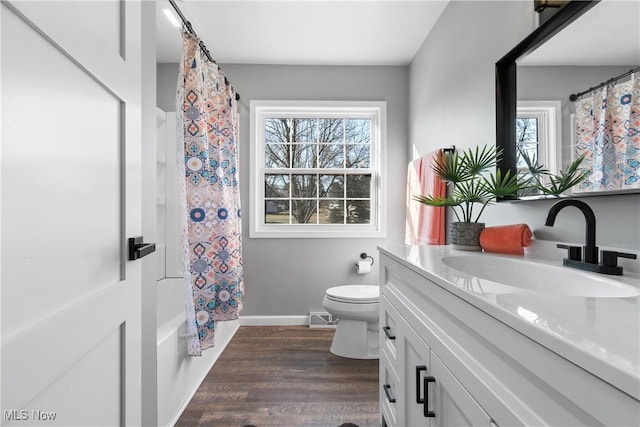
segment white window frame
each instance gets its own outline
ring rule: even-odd
[[[561,117],[561,101],[518,101],[517,106],[517,118],[533,118],[537,119],[539,125],[538,134],[538,145],[539,149],[538,156],[539,163],[543,165],[546,169],[555,174],[559,174],[559,167],[562,154],[561,140],[562,136]]]
[[[251,174],[250,197],[250,238],[379,238],[386,237],[385,186],[384,180],[385,172],[386,130],[386,101],[268,101],[250,101],[251,121],[251,137],[250,170]],[[371,200],[370,221],[366,224],[275,224],[265,223],[265,133],[266,119],[282,117],[339,118],[368,118],[372,119],[371,140],[371,163],[370,168],[356,170],[371,174]],[[299,169],[302,173],[306,171],[317,173],[319,169]]]

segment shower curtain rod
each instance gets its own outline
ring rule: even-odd
[[[168,1],[179,16],[186,29],[194,36],[198,37],[190,22],[186,18],[173,0]],[[210,62],[216,64],[216,61],[212,57],[204,42],[201,39],[199,42],[199,46]],[[240,94],[236,92],[235,95],[236,101],[240,101]],[[230,83],[225,76],[225,83],[230,86]]]
[[[581,96],[585,94],[593,91],[609,84],[614,83],[617,81],[638,71],[640,71],[640,67],[635,67],[637,68],[632,69],[627,72],[599,84],[599,85],[592,87],[585,91],[575,94],[570,95],[569,99],[574,102]]]

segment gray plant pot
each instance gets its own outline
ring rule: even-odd
[[[449,230],[449,243],[452,245],[453,249],[472,251],[480,251],[481,247],[479,241],[480,232],[485,228],[485,223],[463,222],[451,222]]]

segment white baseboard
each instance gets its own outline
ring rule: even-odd
[[[285,326],[308,325],[309,321],[308,315],[292,315],[270,316],[240,316],[240,326]]]

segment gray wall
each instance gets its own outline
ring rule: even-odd
[[[355,283],[378,284],[378,268],[377,244],[402,243],[404,234],[405,197],[408,136],[408,67],[350,67],[235,65],[221,65],[227,76],[241,96],[240,107],[240,178],[242,205],[245,212],[243,226],[244,233],[243,244],[246,293],[242,315],[305,315],[311,311],[324,311],[322,301],[326,288],[342,284]],[[358,100],[387,102],[387,189],[387,239],[250,239],[248,235],[250,173],[249,169],[250,129],[249,100]],[[178,64],[158,64],[158,106],[165,111],[175,111],[175,92]],[[367,275],[355,275],[355,265],[362,251],[375,257],[374,273]]]
[[[438,147],[454,145],[461,148],[495,142],[495,89],[494,63],[534,28],[534,15],[531,2],[513,1],[480,2],[474,1],[451,1],[440,19],[421,47],[410,67],[409,152],[423,155]],[[584,242],[584,220],[577,210],[571,209],[561,213],[553,228],[543,226],[547,212],[553,201],[544,201],[502,203],[486,208],[482,218],[488,226],[493,225],[525,222],[533,229],[535,238],[557,241]],[[635,249],[640,249],[640,195],[593,197],[583,199],[594,209],[598,222],[597,237],[599,245]]]

